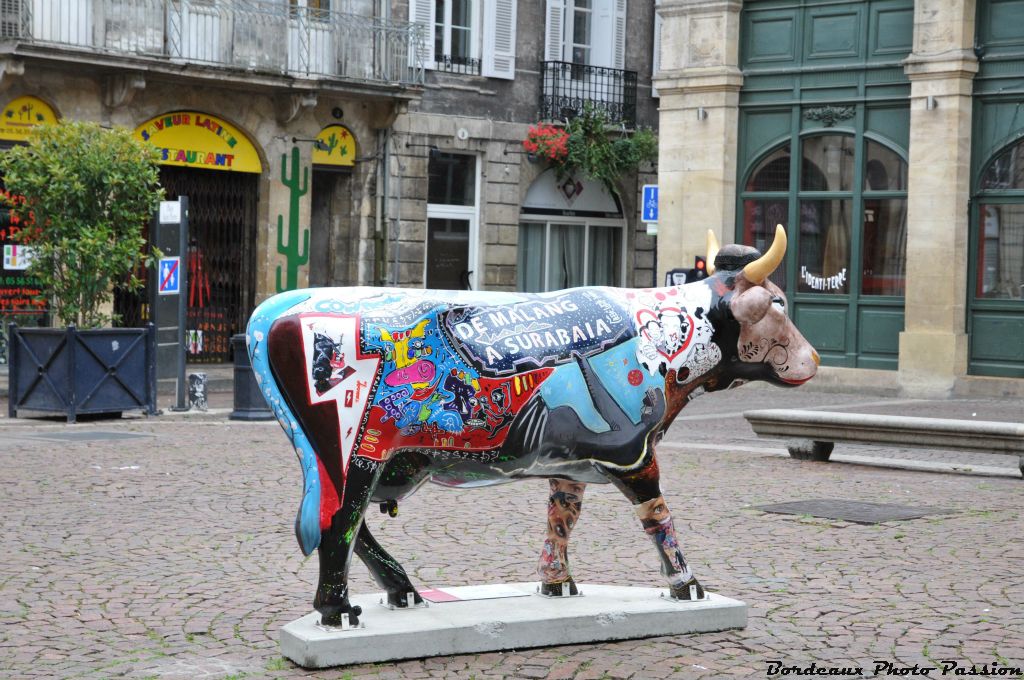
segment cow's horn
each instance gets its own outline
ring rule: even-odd
[[[708,229],[706,240],[706,270],[709,275],[714,274],[715,270],[714,262],[720,248],[718,241],[712,229]]]
[[[760,284],[775,270],[784,259],[787,246],[787,239],[785,231],[782,225],[778,223],[774,240],[768,251],[758,259],[747,264],[744,268],[744,274],[749,282]]]

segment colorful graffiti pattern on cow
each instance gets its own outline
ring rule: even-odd
[[[375,395],[366,427],[368,436],[359,448],[360,455],[379,460],[387,459],[394,446],[478,450],[492,449],[503,441],[505,429],[526,401],[550,373],[550,369],[539,369],[500,379],[485,377],[463,360],[440,327],[439,314],[432,310],[424,313],[424,317],[406,325],[369,319],[364,322],[365,348],[384,357],[382,382]]]

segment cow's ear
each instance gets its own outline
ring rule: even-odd
[[[751,324],[758,322],[763,318],[770,308],[772,303],[772,294],[765,288],[761,286],[754,286],[734,296],[730,305],[733,315],[740,323]]]

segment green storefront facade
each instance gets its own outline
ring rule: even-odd
[[[868,368],[897,368],[899,335],[904,325],[907,171],[910,86],[901,63],[912,50],[913,2],[909,0],[797,3],[781,1],[745,3],[742,17],[740,55],[744,78],[740,102],[736,240],[764,248],[777,222],[786,226],[792,240],[784,270],[774,276],[790,298],[792,315],[828,365]]]
[[[975,53],[979,59],[979,70],[974,79],[974,95],[971,167],[970,236],[970,263],[968,300],[969,372],[981,375],[1024,377],[1024,0],[979,2]]]
[[[854,368],[897,369],[900,363],[900,336],[907,324],[907,249],[916,247],[908,225],[908,182],[910,155],[912,86],[905,67],[915,48],[915,31],[931,30],[920,24],[926,12],[912,0],[825,1],[747,0],[739,13],[738,56],[741,79],[736,147],[735,240],[764,248],[778,222],[786,226],[791,242],[785,265],[772,278],[786,290],[794,319],[821,354],[825,365]],[[966,282],[962,333],[967,333],[967,374],[1024,378],[1024,0],[980,0],[974,8],[978,72],[973,82],[970,202],[959,209],[969,212]],[[917,105],[928,112],[941,105],[935,97],[921,97]]]

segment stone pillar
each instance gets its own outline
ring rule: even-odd
[[[660,97],[658,185],[659,205],[657,280],[663,282],[665,271],[674,267],[691,267],[694,255],[704,255],[706,229],[713,228],[722,243],[732,243],[735,230],[736,176],[739,91],[743,82],[738,60],[741,0],[663,0],[657,10],[662,19],[660,66],[655,81]]]
[[[915,7],[914,47],[904,66],[911,84],[906,277],[906,325],[899,342],[899,378],[904,393],[925,396],[944,396],[952,390],[957,377],[966,374],[967,356],[966,315],[969,223],[970,155],[972,113],[972,81],[978,67],[973,51],[975,0],[917,0]]]

